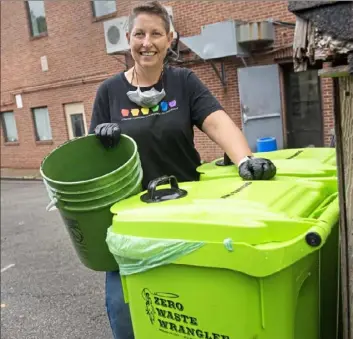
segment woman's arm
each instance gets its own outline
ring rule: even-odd
[[[262,158],[254,158],[244,135],[227,114],[222,110],[217,110],[206,117],[202,125],[202,129],[209,137],[213,141],[218,144],[229,157],[238,167],[240,177],[247,180],[271,180],[276,174],[276,167],[270,160]]]
[[[210,139],[219,145],[222,149],[229,157],[233,163],[238,165],[246,156],[253,156],[252,152],[243,133],[226,113],[222,110],[219,110],[206,117],[202,125],[202,130],[207,134]]]

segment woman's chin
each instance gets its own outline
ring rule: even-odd
[[[152,68],[159,67],[163,64],[163,60],[161,60],[155,56],[151,57],[143,57],[139,56],[136,61],[141,67],[145,67]]]

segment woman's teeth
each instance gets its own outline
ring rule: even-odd
[[[156,52],[141,52],[140,54],[144,56],[152,56],[156,54]]]

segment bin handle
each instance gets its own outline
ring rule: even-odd
[[[339,218],[339,199],[338,194],[334,194],[335,197],[329,204],[326,200],[326,205],[327,207],[317,220],[316,224],[310,228],[305,237],[307,244],[312,247],[318,247],[325,242],[331,231],[334,226]],[[325,208],[321,207],[321,210]]]
[[[338,193],[336,192],[332,194],[325,199],[324,200],[310,215],[309,218],[313,218],[318,219],[322,213],[332,201],[334,201],[338,195]]]
[[[145,202],[156,202],[160,201],[157,196],[157,186],[166,184],[170,183],[170,188],[166,190],[165,189],[166,193],[161,190],[166,195],[171,195],[171,198],[174,199],[178,198],[183,197],[188,194],[186,190],[180,189],[177,180],[175,176],[171,175],[172,176],[163,176],[153,180],[149,182],[147,190],[147,194],[145,194],[141,196],[141,200]]]
[[[179,186],[177,180],[175,176],[171,175],[172,176],[163,176],[153,180],[149,182],[148,187],[148,191],[150,198],[153,198],[153,195],[158,185],[170,184],[171,188],[178,189],[179,189]]]
[[[218,166],[227,166],[234,165],[234,164],[227,154],[225,152],[224,155],[223,159],[218,160],[215,164]]]

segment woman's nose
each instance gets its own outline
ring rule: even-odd
[[[150,47],[151,45],[151,40],[149,35],[146,35],[143,41],[143,46],[146,47]]]

